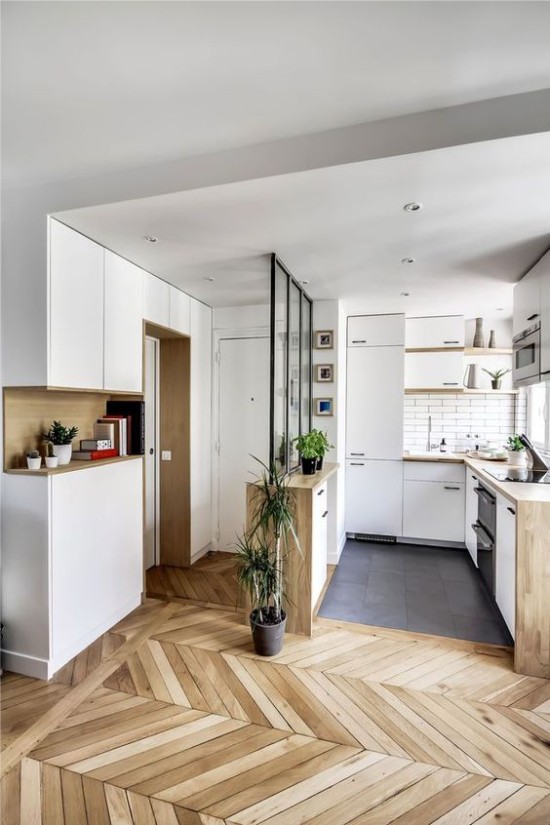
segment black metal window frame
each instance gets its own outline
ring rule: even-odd
[[[271,259],[270,288],[270,433],[269,466],[273,468],[275,461],[275,447],[274,443],[275,429],[275,389],[276,303],[276,274],[278,269],[284,273],[287,279],[286,290],[286,363],[285,446],[285,469],[291,474],[299,469],[299,463],[294,467],[290,467],[290,463],[292,451],[290,441],[288,437],[289,430],[291,397],[290,386],[290,291],[292,284],[298,289],[300,296],[299,319],[299,373],[300,379],[298,383],[299,401],[299,434],[302,435],[303,383],[303,351],[302,347],[303,337],[304,302],[308,302],[306,309],[309,321],[309,368],[308,372],[309,392],[309,405],[307,417],[308,432],[312,427],[312,398],[313,386],[312,343],[313,339],[312,324],[312,300],[289,270],[276,254],[272,252]]]

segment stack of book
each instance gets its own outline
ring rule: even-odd
[[[99,438],[85,439],[80,441],[80,451],[72,451],[72,458],[75,460],[85,460],[92,461],[116,457],[119,455],[119,451],[111,445],[114,443],[109,439]]]

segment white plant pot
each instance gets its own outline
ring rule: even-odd
[[[54,456],[58,458],[58,465],[60,466],[68,464],[70,463],[72,452],[72,444],[60,445],[55,445],[54,443],[53,448]]]
[[[526,450],[516,451],[508,450],[508,464],[520,467],[527,467],[527,454]]]
[[[28,457],[27,455],[27,465],[29,470],[39,470],[41,467],[42,458],[40,457],[36,458]]]
[[[51,469],[57,467],[59,461],[58,456],[53,455],[55,456],[46,456],[45,459],[46,467]]]

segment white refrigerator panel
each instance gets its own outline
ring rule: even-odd
[[[347,460],[346,465],[346,532],[398,536],[402,536],[403,482],[403,461],[365,461]]]

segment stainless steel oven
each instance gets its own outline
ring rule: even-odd
[[[536,324],[514,337],[513,342],[513,382],[515,387],[528,385],[540,381],[540,324]]]
[[[479,570],[491,594],[495,594],[495,556],[496,534],[496,497],[481,485],[473,489],[478,497],[478,517],[476,523],[472,525],[477,537],[477,560]]]

